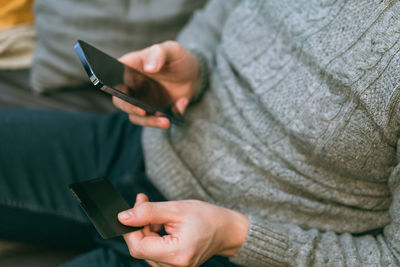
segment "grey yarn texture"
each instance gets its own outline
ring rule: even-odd
[[[400,131],[399,119],[400,83],[400,1],[346,1],[274,0],[262,1],[212,1],[202,10],[197,12],[187,27],[181,33],[177,41],[200,56],[204,77],[202,98],[188,109],[186,115],[187,124],[183,127],[173,127],[167,131],[147,128],[142,135],[148,176],[168,199],[199,199],[242,212],[250,218],[250,227],[246,242],[231,260],[235,263],[252,266],[400,266],[400,178],[399,155],[397,151]]]

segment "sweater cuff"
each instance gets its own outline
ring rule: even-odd
[[[246,240],[238,251],[230,260],[231,261],[237,264],[248,266],[286,266],[289,257],[288,252],[288,238],[284,229],[277,224],[268,221],[258,222],[254,217],[249,217],[250,224]]]
[[[198,102],[208,87],[209,83],[209,69],[206,57],[199,50],[195,49],[189,49],[191,53],[192,53],[197,57],[199,64],[200,70],[200,74],[198,85],[195,91],[195,93],[192,99],[191,100],[191,104]]]

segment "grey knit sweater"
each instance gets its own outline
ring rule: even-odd
[[[242,212],[250,218],[250,227],[247,239],[237,254],[231,258],[233,262],[249,266],[365,266],[398,266],[400,262],[400,168],[397,150],[400,133],[400,2],[385,0],[332,1],[288,0],[247,0],[239,2],[219,0],[210,2],[205,9],[197,13],[178,39],[182,44],[199,55],[202,62],[203,84],[208,84],[200,101],[189,108],[186,115],[187,125],[183,127],[173,127],[168,131],[145,129],[143,140],[148,176],[168,199],[200,199]]]

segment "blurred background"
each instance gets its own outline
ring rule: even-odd
[[[137,50],[162,41],[174,39],[180,30],[190,19],[193,13],[204,5],[205,0],[37,0],[0,0],[0,108],[38,108],[87,111],[94,112],[110,112],[114,110],[109,97],[91,85],[73,49],[73,45],[77,39],[85,40],[113,56],[118,57],[129,51]],[[83,252],[64,248],[47,247],[42,244],[29,244],[8,240],[0,236],[0,266],[56,266]]]
[[[175,38],[180,29],[187,23],[194,11],[204,5],[204,0],[191,1],[187,0],[35,0],[0,0],[0,107],[36,107],[96,111],[108,111],[112,110],[108,100],[104,101],[104,95],[98,93],[94,94],[87,77],[73,50],[73,45],[77,39],[82,39],[113,56],[118,57],[130,51],[137,50],[162,41]]]

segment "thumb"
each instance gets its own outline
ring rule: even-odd
[[[138,193],[140,194],[137,194],[136,199],[134,206],[134,208],[138,205],[145,202],[148,202],[149,200],[146,194],[142,193]],[[125,220],[125,218],[128,218],[133,215],[132,209],[128,209],[128,210],[123,211],[118,214],[118,219],[122,224],[122,220]]]
[[[144,70],[149,73],[157,73],[163,66],[166,60],[166,52],[165,48],[161,45],[160,44],[156,44],[148,48],[148,53],[144,61]]]
[[[171,202],[144,202],[138,204],[133,208],[122,212],[118,214],[118,218],[121,223],[126,225],[138,227],[153,224],[165,224],[172,221],[176,220],[179,216],[176,211],[176,208],[173,207]]]
[[[135,69],[143,72],[143,60],[145,53],[144,49],[139,51],[136,51],[130,52],[120,57],[118,60],[122,63]]]

